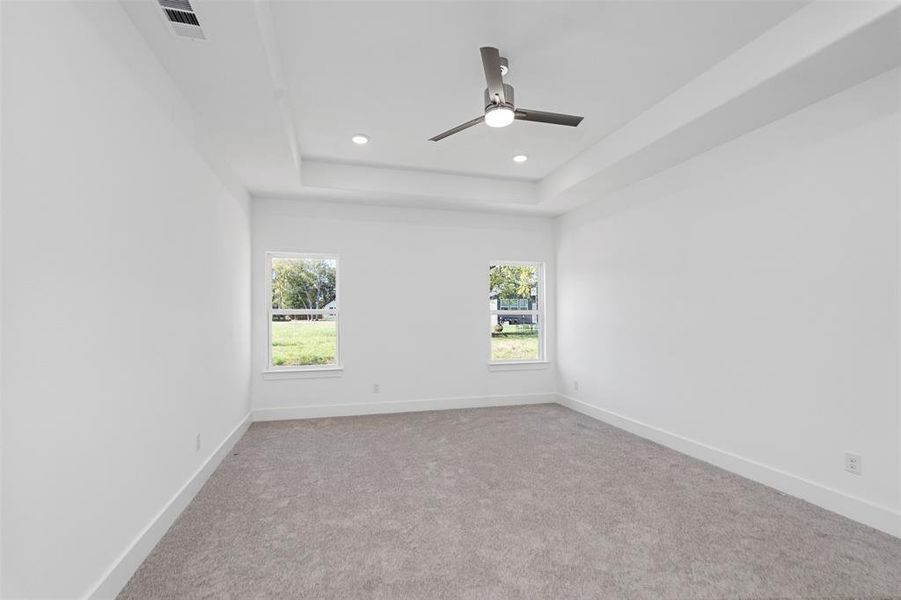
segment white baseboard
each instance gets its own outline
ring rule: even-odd
[[[248,413],[211,455],[140,533],[123,553],[118,557],[84,598],[92,600],[101,600],[114,599],[123,588],[140,565],[184,509],[190,502],[240,438],[245,433],[251,422],[251,415]]]
[[[901,512],[858,498],[780,470],[621,415],[558,393],[558,403],[579,412],[611,425],[768,486],[897,537],[901,537]]]
[[[532,393],[528,394],[500,395],[396,401],[318,405],[254,409],[253,414],[253,421],[261,421],[303,419],[327,417],[426,411],[469,408],[550,403],[557,403],[556,393]]]

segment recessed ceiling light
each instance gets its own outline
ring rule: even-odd
[[[523,163],[527,161],[528,160],[528,156],[522,154],[514,156],[512,160],[517,163]]]
[[[352,141],[354,144],[361,145],[368,143],[369,139],[368,135],[360,134],[356,134],[352,137]]]

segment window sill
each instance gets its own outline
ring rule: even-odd
[[[262,375],[263,379],[270,380],[295,379],[322,378],[330,378],[341,377],[343,374],[343,366],[329,366],[327,367],[288,369],[275,369],[263,370]]]
[[[490,371],[510,371],[533,370],[539,370],[546,369],[551,365],[550,361],[506,361],[502,362],[491,362],[487,365]]]

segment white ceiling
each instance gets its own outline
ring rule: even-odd
[[[324,159],[513,178],[539,179],[797,9],[798,2],[632,2],[431,3],[335,2],[272,3],[272,11],[303,154]],[[496,45],[511,63],[505,82],[514,85],[517,106],[585,116],[578,128],[519,122],[499,130],[478,126],[437,143],[427,141],[431,136],[479,116],[484,110],[483,93],[486,85],[478,47]],[[370,134],[373,142],[363,150],[348,143],[355,130]],[[511,162],[515,154],[527,154],[531,160],[520,166]]]
[[[130,17],[197,115],[197,121],[242,183],[254,194],[310,195],[311,186],[341,189],[343,181],[356,178],[370,182],[342,189],[367,189],[383,198],[393,190],[381,179],[402,179],[405,194],[440,180],[445,198],[455,183],[444,173],[478,177],[458,179],[473,189],[486,180],[538,182],[559,171],[694,80],[793,15],[809,8],[801,1],[459,2],[421,2],[193,1],[208,40],[199,42],[175,38],[167,27],[155,0],[134,0],[123,3]],[[478,126],[436,143],[427,138],[481,114],[485,84],[478,50],[481,45],[496,45],[511,63],[506,82],[516,87],[516,106],[582,115],[586,118],[578,128],[519,122],[501,130]],[[508,189],[524,206],[541,200],[520,186]],[[350,135],[361,132],[372,137],[367,146],[352,145]],[[526,164],[513,164],[511,156],[522,153],[530,157]],[[360,165],[385,169],[349,170]],[[300,160],[291,151],[296,143]]]

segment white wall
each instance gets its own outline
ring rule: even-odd
[[[488,369],[489,321],[487,298],[489,261],[497,259],[545,261],[548,282],[553,290],[554,266],[553,223],[550,219],[478,213],[363,206],[346,204],[255,199],[253,203],[253,402],[257,418],[267,418],[415,408],[417,404],[381,404],[423,400],[470,399],[478,404],[528,395],[553,393],[556,385],[553,364],[541,370],[494,372]],[[267,333],[265,252],[269,251],[332,253],[340,255],[341,352],[344,369],[341,377],[302,379],[265,379]],[[548,344],[553,359],[553,320],[549,321]],[[382,391],[373,394],[373,383],[378,383]],[[366,405],[345,409],[335,405]]]
[[[558,249],[558,324],[559,390],[606,418],[624,417],[645,432],[693,448],[696,452],[854,516],[901,535],[899,366],[899,72],[895,70],[869,81],[560,219]],[[844,452],[863,455],[862,477],[844,471]]]
[[[165,505],[249,411],[250,225],[248,199],[232,195],[196,152],[180,107],[160,104],[173,90],[145,88],[166,80],[118,3],[5,2],[3,8],[3,213],[2,217],[3,323],[3,596],[7,598],[76,598],[88,593]],[[195,434],[200,433],[202,447],[195,453]]]

